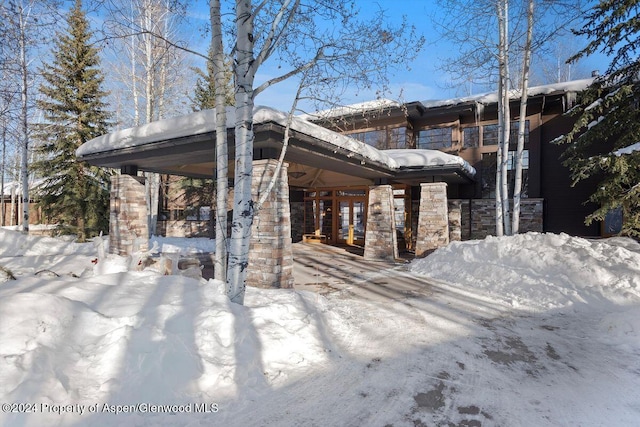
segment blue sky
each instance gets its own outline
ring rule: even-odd
[[[379,8],[383,9],[390,22],[399,22],[404,14],[410,24],[414,25],[426,39],[426,43],[416,59],[404,69],[390,76],[391,90],[387,97],[397,99],[401,97],[406,101],[444,99],[468,95],[474,93],[487,91],[487,87],[451,87],[449,76],[438,68],[447,56],[456,49],[436,31],[434,21],[440,19],[443,14],[435,0],[357,0],[364,15]],[[255,104],[271,106],[285,111],[289,109],[296,90],[296,80],[292,79],[278,84],[258,96]],[[600,56],[587,59],[573,68],[572,78],[588,77],[592,70],[605,71],[607,62]],[[277,64],[273,62],[264,65],[256,77],[256,84],[280,74],[281,70],[277,70]],[[376,98],[375,89],[370,92],[353,93],[343,100],[345,104],[367,101]],[[200,20],[208,19],[207,1],[199,0],[196,13],[201,13]],[[585,42],[576,40],[557,43],[570,44],[572,48],[579,49]],[[203,44],[201,48],[206,52],[207,41],[201,38]],[[539,77],[537,82],[544,82]],[[532,83],[536,83],[535,78]]]

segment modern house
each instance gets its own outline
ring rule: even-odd
[[[495,167],[498,135],[496,94],[478,96],[444,101],[399,103],[381,100],[293,119],[284,165],[274,190],[254,221],[251,259],[256,260],[248,279],[266,286],[290,286],[291,241],[308,240],[329,244],[363,245],[366,258],[394,259],[399,251],[412,250],[419,256],[452,240],[484,237],[495,232]],[[110,235],[112,252],[127,253],[146,242],[146,209],[142,180],[136,172],[147,171],[187,176],[211,178],[215,170],[215,111],[204,111],[103,135],[85,144],[77,152],[79,159],[101,166],[116,168],[122,172],[112,180],[111,224]],[[564,148],[553,141],[571,129],[574,120],[565,113],[575,104],[578,93],[590,84],[590,79],[530,88],[527,115],[521,231],[565,232],[578,235],[600,235],[598,226],[587,227],[582,223],[590,208],[583,205],[592,188],[587,182],[573,189],[570,185],[569,174],[559,158]],[[286,114],[264,107],[256,107],[254,114],[254,197],[262,192],[276,169],[287,119]],[[233,132],[231,118],[229,127],[230,179],[233,175]],[[511,108],[513,121],[519,111],[519,95],[514,93]],[[513,126],[513,151],[517,126]]]

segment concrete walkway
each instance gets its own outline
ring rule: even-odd
[[[356,247],[337,247],[314,243],[299,243],[293,244],[294,270],[294,288],[300,290],[308,290],[322,294],[339,293],[345,296],[357,296],[366,299],[379,301],[392,300],[403,300],[414,297],[432,294],[432,285],[426,280],[408,273],[408,260],[398,260],[398,262],[372,261],[365,260],[362,255],[362,250]]]
[[[295,289],[316,292],[323,295],[332,293],[346,298],[355,296],[374,301],[404,300],[422,296],[430,296],[433,292],[433,285],[424,278],[408,273],[409,259],[400,259],[396,262],[364,260],[363,249],[355,246],[338,247],[317,243],[306,243],[300,242],[292,244],[294,264],[293,271]],[[202,274],[205,279],[213,278],[213,254],[205,254],[198,257],[203,269]]]

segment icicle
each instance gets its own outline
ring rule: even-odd
[[[476,124],[477,126],[481,120],[482,122],[482,119],[484,115],[484,104],[481,103],[477,101],[475,101],[476,110],[475,119]]]

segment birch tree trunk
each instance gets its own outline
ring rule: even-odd
[[[134,116],[133,125],[138,127],[140,123],[139,93],[137,83],[137,36],[132,34],[131,39],[130,53],[131,69],[131,75],[132,83],[131,88],[133,104]],[[132,1],[131,6],[131,21],[134,22],[134,7]]]
[[[227,227],[228,185],[228,156],[226,114],[226,86],[222,30],[222,24],[220,0],[210,0],[210,11],[212,34],[212,59],[214,67],[216,126],[216,210],[215,228],[216,250],[214,264],[214,278],[221,281],[226,282],[227,276]]]
[[[227,281],[227,294],[232,302],[243,304],[244,300],[251,234],[254,212],[254,203],[251,195],[253,148],[253,111],[254,51],[253,21],[251,0],[236,0],[236,29],[237,33],[236,52],[236,59],[234,68],[235,84],[235,108],[236,112],[235,135],[235,172],[233,214],[228,260]]]
[[[10,224],[8,225],[12,226],[17,223],[16,218],[16,187],[14,184],[11,189],[10,220]]]
[[[5,183],[4,179],[6,170],[6,120],[2,131],[2,169],[0,173],[0,226],[5,226]]]
[[[155,95],[154,91],[156,74],[155,70],[154,43],[154,36],[148,32],[143,35],[144,51],[145,85],[145,123],[151,123],[154,119],[154,107]],[[150,172],[146,174],[146,185],[148,216],[148,227],[150,235],[155,235],[157,222],[159,189],[159,175],[155,173]],[[149,29],[154,28],[155,23],[152,20],[152,5],[150,1],[145,1],[143,8],[143,28]]]
[[[509,211],[509,191],[508,172],[509,150],[511,125],[510,100],[510,80],[509,57],[509,0],[503,0],[504,9],[503,22],[504,27],[503,32],[504,61],[503,72],[503,94],[504,98],[503,105],[504,112],[503,116],[502,141],[502,148],[501,183],[501,189],[504,229],[505,235],[511,235],[511,225]]]
[[[507,38],[505,20],[505,14],[506,0],[499,0],[497,4],[498,26],[499,37],[498,52],[499,73],[498,86],[498,143],[496,157],[496,174],[495,197],[496,236],[500,236],[504,235],[504,231],[503,188],[502,182],[503,178],[502,170],[503,166],[503,151],[505,123],[505,105],[504,107],[505,94],[506,90],[507,92],[505,71],[506,67],[506,42]],[[508,93],[506,97],[508,100]]]
[[[22,233],[29,233],[29,193],[28,170],[28,154],[29,146],[28,123],[28,67],[26,53],[26,23],[24,17],[24,11],[21,5],[19,6],[19,37],[20,59],[21,83],[21,113],[20,122],[22,133],[21,160],[20,171],[22,190]]]
[[[524,50],[523,66],[522,75],[520,111],[518,127],[518,137],[515,161],[515,179],[513,201],[513,207],[512,230],[513,234],[519,233],[520,217],[520,210],[522,186],[522,163],[525,140],[526,120],[526,114],[528,99],[528,94],[529,76],[531,57],[531,48],[533,29],[534,0],[528,0],[527,17],[527,32]]]

